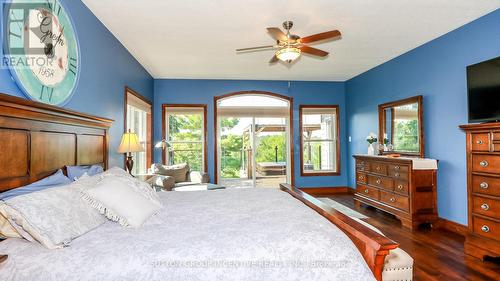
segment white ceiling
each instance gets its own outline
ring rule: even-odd
[[[500,7],[500,0],[301,0],[144,0],[82,0],[91,10],[131,53],[150,73],[155,78],[231,79],[300,80],[333,81],[344,81],[480,17]],[[270,50],[243,54],[237,54],[234,49],[275,43],[264,28],[276,26],[281,28],[281,23],[286,19],[295,21],[292,33],[303,36],[335,29],[342,31],[342,39],[313,45],[331,53],[325,60],[303,56],[292,66],[281,63],[269,66],[268,61],[274,53]]]

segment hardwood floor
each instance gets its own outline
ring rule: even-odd
[[[410,254],[414,259],[414,280],[496,280],[500,280],[500,266],[497,259],[495,262],[483,262],[464,254],[463,237],[455,233],[440,229],[421,228],[413,231],[401,227],[401,223],[394,216],[367,206],[363,205],[360,209],[356,209],[353,202],[352,195],[346,194],[333,194],[328,197],[336,201],[369,217],[366,221],[381,230],[386,236],[399,243],[401,248]],[[320,197],[327,197],[323,195]]]

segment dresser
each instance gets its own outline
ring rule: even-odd
[[[468,232],[465,243],[465,253],[483,260],[485,256],[500,257],[500,142],[500,123],[487,123],[485,124],[473,124],[460,126],[466,133],[467,173],[468,211]]]
[[[358,207],[362,204],[369,205],[394,215],[400,220],[403,226],[412,229],[423,223],[428,223],[433,224],[438,220],[436,191],[437,189],[437,181],[436,177],[437,169],[437,161],[432,159],[412,158],[401,157],[397,158],[391,158],[383,156],[354,155],[356,163],[356,190],[354,196],[355,203]]]

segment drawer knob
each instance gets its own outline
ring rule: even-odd
[[[482,140],[477,140],[476,143],[480,145],[484,143],[483,142]]]
[[[490,230],[488,226],[484,225],[481,227],[481,230],[486,233],[488,233]]]
[[[381,182],[380,178],[379,180],[378,178],[376,181],[377,184],[380,184]]]
[[[486,161],[484,160],[479,163],[481,167],[486,167],[490,164]]]
[[[376,169],[377,170],[379,171],[381,169],[380,166],[377,166]]]
[[[400,170],[400,166],[395,166],[395,168],[394,166],[395,170]]]
[[[403,184],[402,186],[401,184],[396,187],[400,190],[404,189],[403,188]]]
[[[367,194],[370,192],[368,191],[370,190],[366,189],[363,191]]]
[[[400,174],[399,173],[395,173],[395,177],[400,177]]]
[[[393,196],[391,199],[390,197],[390,202],[395,202],[395,198]]]
[[[482,209],[486,211],[489,210],[489,205],[485,203],[484,202],[481,206],[481,210]]]
[[[359,179],[362,180],[364,179],[364,176],[359,176]]]
[[[481,182],[480,185],[480,187],[484,189],[488,189],[489,186],[488,183],[484,182]]]

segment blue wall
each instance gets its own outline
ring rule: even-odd
[[[239,91],[256,90],[267,91],[293,97],[293,104],[294,118],[293,122],[294,130],[294,152],[296,185],[302,187],[313,186],[347,186],[346,160],[345,125],[346,115],[344,83],[332,82],[291,82],[291,87],[288,91],[288,81],[255,81],[223,80],[164,80],[155,80],[154,87],[154,122],[155,126],[154,139],[158,142],[162,136],[162,112],[161,108],[162,104],[176,103],[187,104],[208,104],[208,118],[208,165],[210,177],[214,179],[214,132],[213,97]],[[300,152],[298,120],[298,108],[300,104],[336,104],[340,105],[341,121],[341,175],[332,177],[300,177]],[[155,158],[157,162],[161,161],[161,151],[155,151]]]
[[[465,135],[457,126],[467,123],[466,66],[500,56],[500,9],[396,58],[350,80],[346,84],[346,100],[348,108],[347,122],[348,126],[348,136],[352,136],[352,142],[348,144],[349,178],[349,185],[354,187],[354,163],[350,155],[358,153],[366,153],[366,135],[370,132],[378,132],[378,104],[422,94],[424,98],[424,112],[425,150],[426,157],[439,159],[438,186],[438,202],[439,216],[463,224],[467,224],[466,159],[465,150]]]
[[[153,79],[147,72],[80,0],[62,0],[63,4],[73,21],[80,47],[80,55],[81,71],[78,85],[72,98],[65,106],[70,109],[109,118],[115,120],[110,130],[110,165],[123,167],[123,156],[114,152],[119,144],[124,125],[124,87],[127,85],[142,94],[148,99],[153,100]],[[9,69],[0,69],[0,92],[21,97],[25,97],[11,77]],[[3,50],[0,50],[0,55],[3,55]]]

